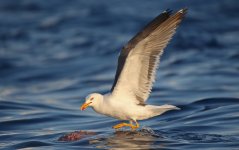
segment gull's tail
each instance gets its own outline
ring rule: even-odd
[[[173,105],[164,104],[166,105],[157,106],[149,105],[148,106],[152,112],[152,117],[160,115],[168,111],[173,110],[179,110],[181,109]]]

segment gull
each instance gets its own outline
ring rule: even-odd
[[[160,106],[145,104],[151,92],[153,84],[155,80],[156,73],[162,53],[176,31],[176,29],[179,25],[187,12],[187,9],[182,9],[173,14],[171,10],[166,10],[155,18],[130,40],[122,49],[118,58],[118,64],[113,85],[110,92],[106,94],[93,93],[88,95],[85,99],[85,103],[81,106],[81,110],[85,110],[88,106],[92,107],[95,112],[124,121],[129,121],[129,123],[124,122],[113,126],[114,129],[118,129],[124,127],[129,127],[134,130],[140,127],[138,120],[145,120],[160,115],[169,110],[177,110],[181,109],[172,105],[165,104]]]

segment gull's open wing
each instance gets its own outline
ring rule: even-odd
[[[143,104],[148,98],[152,88],[153,83],[155,79],[156,72],[160,57],[162,55],[164,48],[165,48],[175,32],[176,29],[186,13],[186,9],[183,9],[172,15],[170,11],[166,11],[157,17],[151,22],[140,32],[126,44],[122,50],[118,59],[118,65],[116,73],[115,78],[111,91],[113,95],[126,96],[135,98],[137,104]]]

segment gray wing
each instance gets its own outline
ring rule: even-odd
[[[112,94],[117,95],[122,95],[136,98],[136,104],[144,104],[148,97],[151,91],[153,83],[155,80],[156,70],[159,63],[160,56],[175,32],[177,27],[186,13],[186,9],[183,9],[172,15],[170,11],[166,11],[157,17],[150,23],[140,32],[126,44],[122,50],[118,59],[118,65],[116,73],[114,82],[111,90]]]
[[[121,72],[125,63],[125,61],[130,51],[133,48],[137,45],[137,43],[144,39],[153,31],[163,22],[170,17],[171,11],[169,10],[167,10],[158,16],[152,21],[149,24],[145,26],[143,30],[142,30],[133,37],[123,48],[118,59],[118,64],[117,68],[113,85],[111,89],[111,91],[113,91],[118,79]]]

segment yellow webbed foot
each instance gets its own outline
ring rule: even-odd
[[[139,127],[132,125],[131,127],[131,131],[135,131],[138,127],[139,129]]]
[[[130,124],[125,123],[121,123],[114,126],[111,128],[117,129],[127,126],[131,128],[132,131],[137,130],[135,129],[139,128],[139,123],[138,125],[137,121],[135,121],[136,125],[133,125],[131,121],[130,120]]]
[[[121,123],[119,124],[118,124],[112,127],[112,128],[117,129],[127,126],[130,126],[130,124],[125,123]]]

